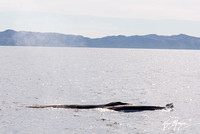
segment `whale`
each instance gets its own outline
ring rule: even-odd
[[[174,106],[173,103],[171,103],[167,104],[165,107],[159,106],[137,106],[127,105],[123,106],[109,107],[108,109],[116,111],[125,112],[136,112],[147,111],[162,110],[166,110],[168,109],[173,110]]]
[[[164,110],[171,109],[171,111],[174,107],[173,103],[170,103],[165,106],[136,106],[129,103],[119,102],[111,102],[106,104],[92,105],[76,105],[78,104],[70,105],[40,105],[28,106],[25,107],[29,108],[57,108],[74,109],[90,109],[101,108],[115,111],[122,112],[136,112],[149,111],[160,110]]]
[[[96,105],[41,105],[29,106],[26,107],[30,108],[61,108],[76,109],[88,109],[101,108],[105,108],[117,106],[127,105],[131,105],[129,103],[117,102],[111,102],[111,103]]]

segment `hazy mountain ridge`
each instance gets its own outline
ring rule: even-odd
[[[154,34],[147,35],[141,36],[136,35],[134,36],[125,36],[121,35],[117,36],[108,36],[101,38],[89,38],[81,36],[73,35],[68,35],[56,33],[48,33],[30,32],[26,32],[22,31],[18,32],[13,30],[5,30],[7,31],[0,32],[0,45],[5,46],[53,46],[80,47],[93,47],[114,48],[142,48],[175,49],[200,49],[200,38],[186,35],[182,34],[178,35],[166,36],[162,36]]]

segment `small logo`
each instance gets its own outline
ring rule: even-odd
[[[192,119],[181,119],[178,117],[171,117],[163,123],[163,127],[162,131],[167,131],[171,130],[176,131],[180,131],[182,128],[182,130],[195,125],[200,125],[200,123],[192,124]]]

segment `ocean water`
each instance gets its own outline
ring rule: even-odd
[[[38,47],[0,47],[0,133],[5,134],[52,134],[56,133],[63,134],[86,134],[90,133],[97,134],[101,133],[130,134],[134,133],[141,134],[179,133],[181,134],[196,133],[200,132],[200,72],[200,50],[175,50],[131,49],[92,48]],[[134,104],[135,105],[153,105],[164,106],[168,103],[173,103],[175,107],[173,111],[150,111],[127,113],[98,109],[88,110],[52,109],[53,108],[41,109],[25,108],[30,105],[67,104],[102,104],[114,101],[120,101]]]

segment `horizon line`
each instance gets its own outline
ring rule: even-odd
[[[148,36],[152,35],[159,36],[169,37],[174,36],[182,36],[180,35],[186,36],[198,38],[200,38],[200,37],[196,36],[192,36],[187,34],[182,33],[178,34],[165,35],[161,34],[157,34],[153,33],[149,34],[143,34],[127,35],[119,34],[111,35],[107,35],[100,37],[88,37],[83,35],[73,34],[69,34],[57,32],[44,32],[32,31],[26,30],[28,31],[24,30],[18,30],[10,29],[6,29],[2,31],[0,31],[0,33],[3,32],[9,31],[18,32],[24,32],[37,33],[46,34],[44,33],[49,34],[57,34],[66,35],[81,36],[86,38],[95,39],[109,37],[123,36],[127,37],[138,36]]]

